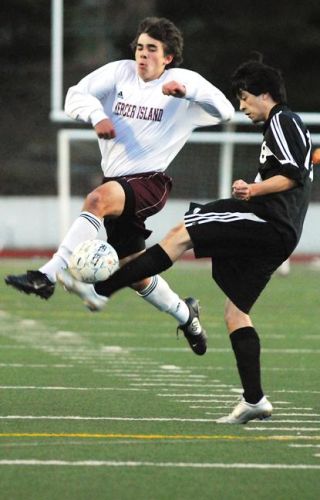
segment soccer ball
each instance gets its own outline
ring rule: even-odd
[[[88,240],[81,243],[77,246],[71,256],[68,269],[72,276],[78,280],[87,283],[94,283],[108,279],[119,267],[119,261],[118,256],[114,248],[108,243],[104,241],[95,239],[96,240]]]

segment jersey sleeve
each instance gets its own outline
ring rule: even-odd
[[[311,144],[309,135],[307,134],[297,116],[284,113],[278,113],[272,117],[269,127],[265,136],[266,145],[271,152],[275,160],[273,163],[278,165],[279,173],[300,183],[304,183],[304,179],[309,174],[310,154]]]
[[[82,79],[79,83],[74,86],[70,87],[67,93],[65,103],[65,111],[68,116],[74,119],[90,123],[94,126],[100,121],[108,117],[105,113],[102,102],[108,93],[113,91],[115,84],[115,73],[117,69],[117,63],[110,63],[94,71]]]
[[[190,101],[195,123],[197,127],[210,125],[228,121],[234,116],[234,108],[232,104],[220,90],[196,72],[185,70],[185,72],[182,76],[182,82],[186,88],[186,94],[185,98]]]

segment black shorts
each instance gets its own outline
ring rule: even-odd
[[[212,277],[231,301],[243,312],[248,313],[253,305],[268,282],[272,274],[289,255],[287,250],[288,242],[284,242],[282,235],[268,222],[264,221],[248,210],[249,206],[240,200],[225,199],[203,205],[191,204],[189,210],[185,215],[185,224],[193,244],[196,258],[207,257],[212,257]]]
[[[172,179],[163,173],[159,172],[150,172],[140,174],[117,177],[104,178],[103,183],[110,181],[116,181],[120,183],[124,190],[125,194],[125,204],[123,213],[117,218],[104,217],[104,224],[107,234],[108,242],[116,249],[120,259],[127,256],[145,249],[145,241],[149,236],[153,232],[145,228],[145,220],[149,217],[157,213],[162,209],[166,202],[172,187]]]

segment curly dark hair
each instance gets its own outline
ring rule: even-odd
[[[182,55],[183,49],[183,36],[180,30],[176,27],[174,23],[165,18],[151,17],[147,17],[140,22],[135,39],[131,42],[131,47],[134,52],[136,50],[137,42],[139,37],[142,33],[146,33],[151,37],[163,43],[165,55],[173,55],[173,59],[171,63],[167,65],[167,68],[176,67],[182,63],[183,59]]]
[[[284,80],[280,70],[267,65],[260,61],[251,60],[240,65],[233,74],[231,80],[232,91],[235,97],[238,97],[241,91],[247,91],[252,94],[257,96],[263,93],[269,93],[275,101],[280,104],[287,104],[287,98]]]

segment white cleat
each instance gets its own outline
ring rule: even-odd
[[[222,417],[216,420],[217,423],[234,424],[244,424],[251,420],[258,419],[262,420],[270,418],[272,413],[273,408],[271,404],[265,396],[256,404],[247,403],[243,398],[236,406],[230,414],[224,417]]]
[[[93,285],[81,282],[75,279],[70,273],[65,270],[62,270],[57,273],[57,279],[64,287],[68,292],[78,295],[83,301],[87,308],[93,311],[100,311],[104,307],[108,300],[106,297],[97,294],[95,290]]]

